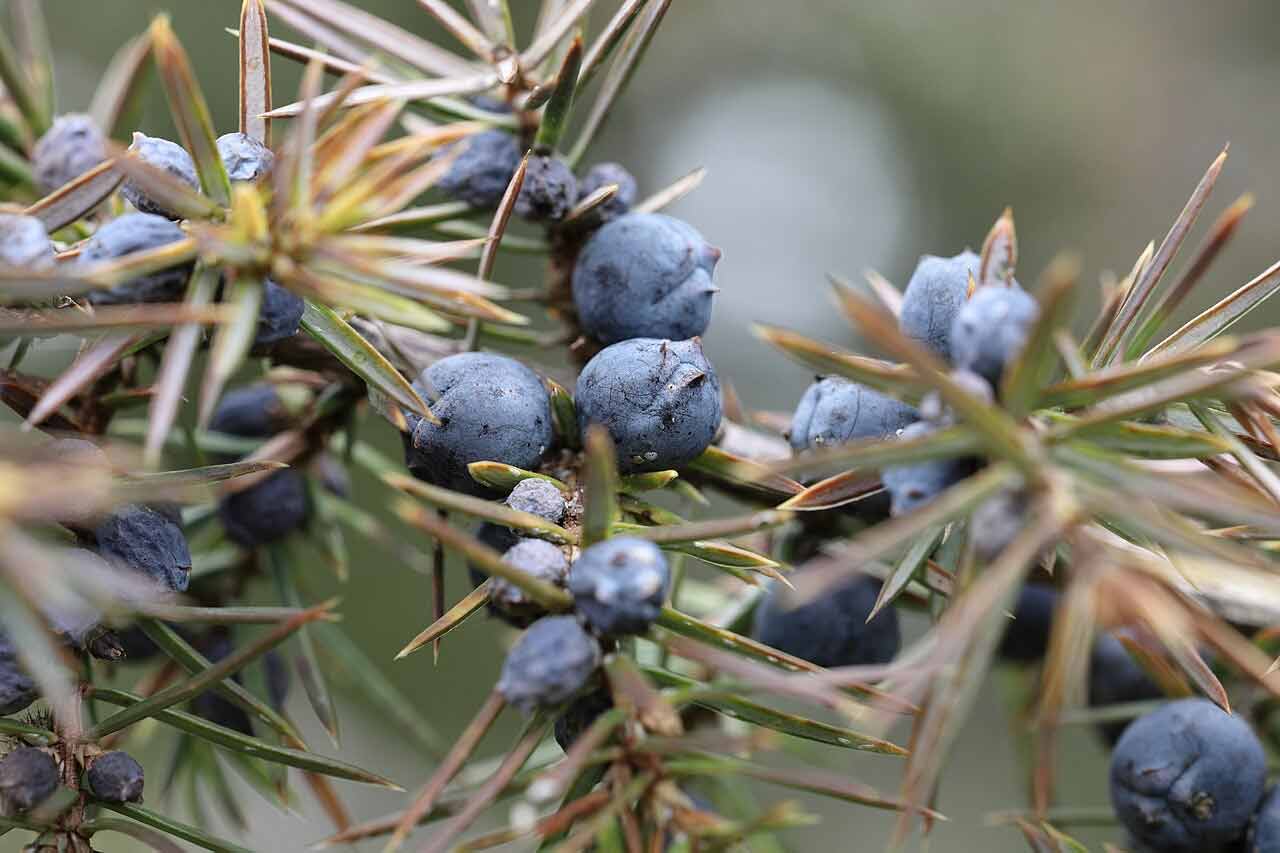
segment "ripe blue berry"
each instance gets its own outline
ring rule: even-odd
[[[163,171],[195,191],[200,187],[194,162],[190,154],[181,145],[158,137],[150,137],[135,131],[129,150],[147,164]],[[132,180],[126,180],[121,189],[122,195],[140,212],[160,215],[173,220],[182,219],[180,215],[166,208],[163,203],[149,197],[144,189]]]
[[[0,630],[0,716],[7,716],[21,712],[31,705],[39,696],[35,682],[28,675],[18,660],[16,651],[6,633]]]
[[[1250,826],[1244,850],[1248,853],[1280,853],[1280,792],[1280,788],[1273,786],[1260,804]]]
[[[1266,754],[1257,737],[1241,717],[1229,714],[1207,700],[1194,698],[1175,701],[1134,721],[1122,735],[1113,752],[1110,773],[1112,804],[1123,826],[1141,846],[1163,853],[1192,853],[1218,850],[1241,836],[1263,795],[1266,781]]]
[[[305,476],[296,469],[290,468],[277,471],[249,487],[223,497],[218,506],[219,515],[229,539],[245,548],[252,548],[278,541],[304,525],[309,518],[311,509],[310,498]]]
[[[0,759],[0,805],[4,814],[20,814],[29,811],[43,802],[57,790],[60,778],[58,766],[51,755],[43,750],[31,747],[23,747],[14,750]]]
[[[900,647],[901,635],[897,611],[891,606],[883,608],[871,622],[867,621],[880,592],[881,582],[872,576],[860,575],[825,591],[812,601],[797,606],[792,603],[789,592],[775,583],[756,611],[753,635],[759,641],[786,653],[824,667],[888,663],[896,655]]]
[[[157,248],[186,238],[184,232],[174,223],[162,217],[144,213],[130,213],[119,217],[101,226],[90,239],[84,243],[77,260],[78,265],[85,266],[113,260],[129,254]],[[99,305],[153,302],[180,301],[192,267],[191,262],[134,278],[107,290],[93,290],[87,297],[92,304]]]
[[[93,529],[93,538],[98,552],[111,563],[145,575],[171,591],[182,592],[187,589],[191,564],[191,556],[181,527],[165,514],[145,505],[132,504],[113,511]]]
[[[86,775],[89,789],[93,796],[99,800],[112,803],[136,803],[141,801],[145,782],[143,769],[137,761],[124,751],[111,751],[99,755],[90,765]]]
[[[945,360],[950,360],[952,327],[956,316],[965,303],[970,272],[976,278],[979,271],[980,257],[967,250],[950,258],[928,255],[922,256],[904,291],[899,321],[902,333],[929,348],[936,355]]]
[[[256,139],[241,133],[227,133],[217,139],[216,145],[229,179],[233,182],[253,182],[270,175],[274,167],[275,157],[272,151]]]
[[[843,444],[854,440],[891,437],[919,417],[912,407],[860,384],[840,377],[829,377],[816,380],[805,392],[795,410],[788,435],[792,448],[797,451]]]
[[[577,611],[597,633],[606,636],[643,634],[657,618],[668,594],[671,580],[670,570],[665,556],[655,543],[633,537],[619,536],[597,543],[585,549],[571,568],[569,576],[569,590],[573,594]]]
[[[413,384],[441,423],[437,425],[410,414],[411,431],[406,437],[406,463],[414,476],[436,485],[475,495],[484,495],[490,491],[470,477],[467,464],[478,461],[495,461],[526,469],[536,469],[554,440],[549,394],[539,377],[515,359],[488,353],[473,352],[453,355],[433,363]]]
[[[50,269],[54,264],[55,251],[43,222],[36,217],[19,214],[0,213],[0,265],[35,270]]]
[[[956,315],[951,332],[951,359],[955,367],[973,371],[997,387],[1005,368],[1021,351],[1038,314],[1038,305],[1034,298],[1018,287],[988,286],[978,290]]]
[[[927,461],[888,467],[881,472],[881,480],[891,499],[891,515],[896,516],[907,514],[926,504],[944,490],[968,476],[973,470],[972,460],[953,458]],[[922,437],[935,429],[932,425],[922,421],[907,426],[900,435],[903,440]]]
[[[504,501],[510,508],[535,515],[557,524],[564,518],[567,507],[564,495],[557,486],[547,480],[539,478],[527,478],[517,483]]]
[[[555,616],[538,620],[523,635],[507,656],[496,688],[506,701],[528,714],[536,710],[553,708],[568,701],[583,691],[597,672],[601,659],[601,650],[597,641],[571,616]]]
[[[569,704],[556,720],[554,726],[554,737],[563,751],[567,752],[577,740],[595,721],[600,715],[613,709],[614,705],[612,695],[607,688],[602,687],[579,697]]]
[[[105,138],[90,116],[83,114],[66,114],[58,117],[33,148],[32,159],[36,181],[43,192],[48,194],[90,170],[105,160],[107,155]]]
[[[1102,707],[1108,705],[1161,699],[1164,695],[1160,688],[1148,675],[1114,634],[1102,634],[1096,640],[1091,652],[1088,680],[1088,702],[1090,707]],[[1115,744],[1131,722],[1122,720],[1098,724],[1098,731],[1108,744]]]
[[[601,224],[607,223],[627,213],[635,202],[638,192],[637,182],[630,172],[618,163],[604,162],[592,166],[578,182],[577,201],[581,202],[593,193],[607,185],[617,185],[617,191],[609,200],[596,207],[592,214],[592,221]]]
[[[721,251],[709,245],[691,225],[666,215],[650,213],[628,213],[600,228],[585,244],[577,260],[572,277],[573,298],[583,331],[605,344],[636,338],[688,339],[703,334],[709,325],[715,291],[711,278]]]
[[[590,423],[604,425],[616,447],[619,469],[626,473],[672,469],[693,460],[707,448],[719,427],[722,415],[719,380],[696,339],[679,341],[638,338],[608,346],[587,363],[579,376],[574,396],[579,426],[584,435]]]
[[[564,587],[569,568],[569,564],[562,550],[554,544],[543,540],[528,538],[520,540],[506,551],[503,557],[503,561],[533,577],[560,587]],[[506,580],[494,576],[490,586],[490,608],[493,613],[515,627],[526,627],[546,614],[545,609],[527,596],[523,590]]]
[[[265,381],[230,390],[222,397],[211,418],[209,428],[213,431],[246,438],[266,438],[274,435],[286,427],[289,416],[275,386]]]
[[[556,222],[563,218],[573,206],[577,197],[577,184],[571,168],[563,161],[553,156],[531,156],[527,164],[524,179],[514,207],[515,214],[527,220],[537,222]]]
[[[265,282],[252,346],[255,351],[260,351],[295,335],[299,330],[302,317],[305,311],[305,302],[300,296],[268,279]]]
[[[499,203],[520,163],[522,153],[516,140],[508,133],[497,130],[487,130],[470,136],[445,149],[445,153],[460,152],[437,185],[450,197],[480,208],[493,208]]]
[[[1028,583],[1021,589],[1013,613],[1013,618],[1006,627],[997,652],[1002,659],[1016,663],[1031,663],[1041,660],[1047,652],[1054,615],[1059,596],[1055,588],[1046,584]]]

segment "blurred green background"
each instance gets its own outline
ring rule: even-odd
[[[1146,242],[1160,239],[1209,162],[1228,141],[1232,153],[1205,220],[1248,190],[1259,202],[1185,313],[1197,310],[1248,280],[1276,258],[1274,216],[1280,205],[1280,125],[1273,102],[1280,76],[1280,55],[1273,49],[1280,5],[1256,3],[989,2],[676,0],[649,54],[590,159],[616,159],[635,171],[645,195],[701,164],[710,170],[704,186],[674,209],[725,251],[716,277],[722,289],[708,341],[710,356],[750,407],[782,410],[794,406],[809,376],[753,339],[749,323],[766,320],[847,344],[853,340],[827,298],[824,272],[857,277],[870,266],[902,286],[921,252],[948,254],[979,243],[1001,208],[1012,205],[1019,228],[1022,282],[1029,285],[1060,249],[1080,252],[1086,282],[1106,270],[1127,271]],[[352,581],[343,588],[347,630],[451,740],[496,678],[505,631],[478,619],[450,638],[438,667],[425,652],[393,666],[391,655],[429,620],[429,583],[379,552],[356,551]],[[165,9],[196,65],[221,133],[235,128],[236,44],[223,28],[235,26],[240,0],[45,1],[57,49],[60,104],[82,110],[116,46]],[[1026,850],[1015,831],[985,826],[989,812],[1025,805],[1026,773],[1012,737],[1018,675],[998,673],[957,748],[937,804],[952,819],[935,830],[929,850]],[[342,695],[343,755],[415,788],[431,767],[354,694]],[[821,826],[788,836],[789,850],[882,850],[893,815],[815,800],[804,804],[824,816]],[[299,850],[326,833],[325,819],[305,796],[296,814],[283,814],[250,794],[253,829],[244,843],[256,850]],[[1076,806],[1107,802],[1105,756],[1087,732],[1073,732],[1063,745],[1061,800]],[[815,761],[892,792],[899,766],[890,759],[805,750]],[[425,36],[450,43],[413,0],[358,0],[358,4]],[[353,786],[339,786],[360,819],[396,809],[402,796]],[[298,69],[276,62],[276,102],[292,101]],[[142,130],[171,135],[162,97],[155,93]],[[503,266],[501,280],[517,286],[541,275],[536,263]],[[167,806],[158,771],[147,793],[151,805],[182,809],[180,791]],[[358,479],[356,500],[375,505],[386,496],[371,483]],[[314,595],[337,589],[318,564]],[[492,752],[513,736],[510,723],[485,743]],[[1117,838],[1101,829],[1079,834],[1093,846]],[[526,21],[537,11],[534,0],[511,0]]]

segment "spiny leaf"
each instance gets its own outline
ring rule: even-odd
[[[221,695],[228,701],[250,713],[281,734],[298,748],[305,749],[306,745],[295,727],[281,715],[233,680],[227,679],[214,685],[211,689]],[[212,666],[209,660],[172,629],[153,618],[140,619],[138,625],[157,646],[192,675],[197,674]]]
[[[509,492],[519,483],[527,479],[538,479],[550,482],[566,495],[570,491],[567,485],[549,475],[525,470],[499,462],[482,461],[468,464],[469,473],[476,482],[498,491]]]
[[[145,335],[113,333],[105,336],[78,356],[76,360],[47,388],[24,422],[24,427],[30,428],[38,425],[56,413],[61,406],[99,378],[139,342],[145,339]]]
[[[708,170],[704,167],[698,167],[666,187],[643,199],[633,206],[633,210],[637,212],[657,212],[667,207],[696,190],[704,180]]]
[[[1040,288],[1036,295],[1039,308],[1037,319],[1028,333],[1025,346],[1003,379],[1000,396],[1004,406],[1014,418],[1020,418],[1032,410],[1057,360],[1052,336],[1057,329],[1069,327],[1078,277],[1078,262],[1071,270],[1059,271]]]
[[[442,0],[418,0],[419,4],[435,17],[437,21],[461,43],[483,61],[493,61],[496,46],[486,35],[478,30],[463,16]]]
[[[132,37],[114,55],[95,90],[89,112],[95,123],[109,137],[124,142],[136,124],[132,117],[138,111],[142,93],[145,89],[152,68],[151,41],[147,34]]]
[[[144,460],[148,466],[154,468],[159,464],[167,436],[176,418],[179,403],[184,391],[188,374],[200,336],[201,327],[195,324],[184,324],[174,329],[164,350],[149,411],[149,427],[144,449]],[[216,268],[199,264],[189,282],[185,302],[196,307],[210,304],[220,281],[220,274]]]
[[[543,112],[534,143],[534,151],[551,151],[555,149],[567,125],[568,119],[575,95],[583,48],[580,36],[573,39],[563,61],[551,96]]]
[[[578,85],[579,89],[585,88],[604,64],[627,31],[647,0],[624,0],[610,20],[601,31],[584,58],[579,76]]]
[[[334,35],[345,34],[364,42],[375,51],[384,52],[420,70],[435,75],[447,76],[472,71],[474,67],[460,57],[438,46],[353,5],[334,0],[267,0],[272,9],[291,9],[302,16],[311,17],[331,27],[327,32]],[[349,53],[341,42],[327,43],[320,36],[325,33],[314,31],[308,35],[338,53]],[[356,62],[363,62],[365,57],[361,56]]]
[[[21,65],[21,59],[16,49],[9,39],[7,31],[0,31],[0,80],[7,94],[19,111],[34,136],[41,136],[48,127],[51,117],[45,113],[41,103],[41,98],[36,92],[32,81]]]
[[[244,0],[240,16],[239,43],[239,132],[270,147],[270,122],[262,116],[271,110],[272,98],[268,24],[263,0]]]
[[[533,68],[542,63],[555,49],[557,45],[587,11],[595,0],[574,0],[559,11],[554,20],[545,22],[546,26],[538,34],[534,41],[520,56],[520,65],[524,68]]]
[[[1185,352],[1219,335],[1280,290],[1280,261],[1253,279],[1189,321],[1146,353],[1145,359],[1158,354]]]
[[[802,492],[804,488],[801,484],[771,470],[766,466],[735,455],[713,445],[709,447],[697,458],[684,467],[685,475],[693,474],[730,489],[743,490],[770,503],[784,500]]]
[[[319,656],[313,636],[308,625],[302,625],[296,633],[298,654],[295,658],[295,668],[299,675],[310,704],[318,720],[329,736],[335,747],[340,748],[339,720],[337,714],[337,707],[328,683],[327,670]],[[303,607],[303,601],[294,576],[295,566],[286,542],[277,542],[267,548],[267,560],[274,578],[278,596],[287,607]]]
[[[217,682],[232,675],[285,640],[305,624],[328,616],[335,603],[327,602],[316,606],[287,621],[246,647],[234,653],[202,673],[157,693],[103,720],[87,731],[85,736],[95,740],[162,712],[203,692]]]
[[[865,621],[870,622],[885,607],[891,604],[904,592],[919,570],[923,567],[941,539],[945,528],[939,527],[920,536],[903,554],[894,568],[892,574],[883,582],[875,603]]]
[[[596,423],[588,427],[585,438],[585,458],[586,464],[581,539],[584,548],[608,538],[613,525],[618,519],[617,490],[617,465],[613,443],[605,429]]]
[[[1011,208],[1006,208],[993,226],[984,241],[981,253],[977,281],[979,287],[994,286],[1011,286],[1017,263],[1017,238]]]
[[[24,212],[41,220],[48,232],[53,233],[80,219],[92,211],[108,197],[122,181],[123,175],[117,167],[117,158],[99,164],[31,205]]]
[[[1135,359],[1149,343],[1154,335],[1177,310],[1200,281],[1217,256],[1233,236],[1243,218],[1252,207],[1254,200],[1252,194],[1246,193],[1224,211],[1211,228],[1208,236],[1182,277],[1163,299],[1156,300],[1148,318],[1141,324],[1125,354],[1127,359]]]
[[[406,409],[434,423],[439,421],[406,379],[375,349],[338,314],[326,306],[308,301],[301,323],[302,328],[333,354],[359,377]]]
[[[421,80],[390,84],[374,84],[358,87],[342,103],[344,108],[385,100],[415,101],[456,94],[461,95],[481,93],[493,87],[497,82],[497,76],[491,72],[481,72],[459,77]],[[268,118],[282,118],[300,115],[303,110],[304,102],[296,102],[275,108],[264,115]],[[317,97],[314,101],[314,108],[320,110],[324,109],[336,100],[331,93]]]
[[[981,446],[977,437],[966,426],[954,426],[934,431],[918,438],[873,439],[852,441],[841,445],[803,452],[790,459],[770,463],[770,469],[785,473],[804,474],[839,468],[861,471],[874,470],[908,462],[962,457],[974,454]],[[799,493],[793,500],[801,499]]]
[[[138,805],[126,803],[103,803],[103,807],[146,825],[215,853],[252,853],[247,849],[220,839],[197,827],[185,824]]]
[[[214,202],[224,207],[230,203],[230,185],[223,162],[216,146],[216,135],[206,101],[193,73],[184,50],[174,34],[165,15],[154,20],[151,29],[152,49],[173,117],[184,145],[192,155],[203,192]]]
[[[854,470],[850,470],[828,477],[808,487],[802,492],[778,505],[779,509],[791,511],[823,511],[837,508],[883,493],[883,487],[877,474]]]
[[[181,303],[162,304],[113,305],[96,307],[91,315],[74,307],[35,311],[11,316],[0,315],[0,331],[39,334],[64,332],[81,333],[112,329],[162,328],[185,323],[212,325],[224,322],[229,315],[219,306],[194,306]]]
[[[639,18],[630,29],[613,62],[606,73],[595,102],[585,118],[578,137],[566,157],[569,164],[576,164],[582,157],[596,135],[603,126],[615,102],[626,85],[657,30],[672,0],[649,0]],[[541,46],[536,43],[524,56],[526,60],[535,53],[534,48]],[[591,0],[577,0],[575,5],[584,7]],[[546,53],[550,51],[552,45],[548,45]]]
[[[234,374],[249,351],[256,332],[263,295],[264,282],[260,276],[248,276],[236,275],[223,301],[231,306],[235,313],[231,321],[219,328],[214,336],[201,388],[197,423],[202,428],[207,427],[226,383]]]
[[[498,552],[471,536],[451,526],[436,515],[407,500],[400,500],[392,508],[402,520],[428,533],[448,547],[460,552],[470,564],[486,574],[504,579],[529,595],[533,600],[552,611],[561,611],[571,607],[572,599],[567,592],[551,584],[536,578],[506,563]]]
[[[395,659],[399,660],[405,657],[441,637],[460,625],[473,614],[483,608],[489,597],[491,581],[486,580],[461,599],[440,618],[417,635],[396,654]]]
[[[908,402],[917,402],[930,388],[911,367],[850,353],[784,329],[760,324],[751,327],[755,335],[783,351],[800,363],[825,375],[837,375],[904,399]]]
[[[402,790],[399,786],[380,776],[337,760],[313,753],[277,746],[216,724],[190,713],[168,709],[156,713],[154,717],[157,721],[224,748],[232,753],[347,780],[398,790]],[[95,687],[90,694],[91,699],[131,709],[147,701],[138,696],[118,690]]]
[[[548,390],[557,440],[562,445],[571,449],[578,449],[580,445],[580,437],[575,405],[572,395],[561,385],[548,377],[543,380]]]
[[[436,486],[398,472],[390,472],[382,475],[382,480],[391,486],[441,509],[462,513],[520,531],[526,535],[547,539],[558,544],[575,544],[577,540],[575,533],[537,515],[513,509],[502,504]]]
[[[1127,342],[1135,331],[1134,324],[1140,312],[1147,308],[1152,294],[1180,248],[1213,188],[1225,162],[1228,148],[1224,148],[1211,164],[1170,229],[1151,261],[1134,281],[1101,343],[1094,364],[1098,365],[1111,358],[1112,354],[1123,349],[1122,344]]]

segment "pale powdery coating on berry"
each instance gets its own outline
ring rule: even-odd
[[[32,216],[0,213],[0,265],[35,270],[50,269],[54,264],[55,251],[43,222]]]
[[[951,332],[951,358],[956,367],[973,371],[998,388],[1004,369],[1019,354],[1038,315],[1038,305],[1034,298],[1018,287],[989,286],[979,289],[957,314]]]
[[[247,438],[266,438],[274,435],[287,424],[288,416],[274,384],[261,382],[228,391],[220,400],[209,423],[209,430]]]
[[[497,130],[487,130],[470,136],[445,149],[440,156],[446,156],[458,152],[445,175],[438,181],[438,186],[450,197],[480,208],[493,208],[499,203],[520,163],[521,153],[518,143],[510,134]]]
[[[907,336],[925,345],[939,357],[950,360],[951,354],[951,331],[954,320],[966,299],[969,275],[978,276],[980,259],[974,252],[967,250],[949,258],[927,255],[921,257],[904,293],[899,321],[901,331]]]
[[[612,162],[604,162],[592,166],[578,182],[578,202],[582,201],[601,188],[608,185],[617,185],[617,190],[611,198],[595,208],[592,214],[594,220],[602,224],[613,220],[627,213],[634,204],[638,194],[638,185],[631,173],[620,164]]]
[[[253,344],[255,350],[270,346],[294,336],[299,330],[302,317],[305,312],[305,302],[300,296],[268,279],[265,281]]]
[[[580,431],[584,436],[591,422],[604,426],[616,446],[619,469],[625,473],[663,470],[680,466],[699,456],[713,440],[721,422],[722,406],[718,379],[697,340],[632,339],[607,347],[590,360],[579,375],[574,397]]]
[[[1123,826],[1143,846],[1166,853],[1192,853],[1216,850],[1242,836],[1265,790],[1267,754],[1246,721],[1201,698],[1177,700],[1134,721],[1122,735],[1111,757],[1110,780],[1112,805]]]
[[[504,553],[503,561],[530,576],[559,587],[564,587],[569,568],[568,560],[558,546],[543,540],[527,538],[520,540]],[[517,627],[524,627],[546,614],[545,609],[527,596],[521,588],[500,577],[492,577],[490,588],[490,604],[504,616],[506,621]]]
[[[862,385],[840,377],[830,377],[817,380],[806,390],[794,412],[788,437],[793,450],[800,450],[841,444],[856,440],[892,436],[919,418],[917,412],[910,406]]]
[[[573,296],[581,327],[592,337],[606,344],[633,338],[665,338],[680,340],[704,334],[710,322],[715,287],[712,283],[713,270],[721,255],[690,225],[673,217],[653,213],[628,213],[601,227],[585,244],[577,260],[572,277]]]
[[[218,152],[222,160],[229,179],[233,182],[253,182],[270,175],[274,167],[275,155],[270,149],[254,138],[234,131],[219,137],[216,142]]]
[[[50,193],[95,167],[107,158],[105,138],[90,116],[83,114],[67,114],[58,117],[33,148],[32,159],[36,180],[43,192]]]
[[[548,480],[534,477],[519,481],[504,501],[511,508],[538,516],[554,523],[559,523],[563,518],[567,508],[564,496],[560,489]]]
[[[136,252],[142,252],[183,240],[186,235],[179,226],[163,217],[145,213],[130,213],[105,223],[84,243],[76,262],[81,267],[114,260]],[[110,289],[91,291],[87,298],[95,305],[180,301],[193,265],[188,263],[140,276],[122,283]]]
[[[7,716],[21,712],[31,705],[39,696],[35,682],[25,671],[18,660],[16,652],[7,634],[0,630],[0,716]]]
[[[1115,704],[1161,699],[1164,693],[1135,660],[1115,633],[1100,634],[1091,649],[1088,679],[1088,703],[1090,707],[1100,707]],[[1130,723],[1128,719],[1098,724],[1099,734],[1110,744],[1115,744]]]
[[[641,634],[647,630],[657,618],[666,599],[671,581],[670,569],[664,554],[655,543],[633,537],[619,536],[597,543],[585,549],[570,570],[569,589],[574,597],[577,611],[597,633],[606,636]]]
[[[585,689],[599,668],[602,654],[598,642],[571,616],[546,617],[536,622],[525,632],[506,658],[496,689],[508,702],[526,713],[558,706],[570,700]]]
[[[1280,853],[1280,787],[1273,786],[1264,798],[1253,819],[1248,834],[1245,849],[1248,853]]]
[[[570,167],[563,161],[552,156],[534,156],[529,159],[520,192],[517,197],[514,208],[516,215],[527,220],[538,222],[554,222],[564,218],[577,200],[577,183]]]
[[[136,803],[141,801],[145,782],[143,769],[139,763],[124,751],[111,751],[98,756],[89,767],[86,775],[90,791],[97,799],[112,803]]]
[[[219,503],[219,515],[229,539],[243,547],[250,548],[281,540],[304,525],[310,517],[310,498],[305,477],[297,470],[292,468],[277,471],[254,485],[224,497]]]
[[[880,592],[881,581],[869,576],[859,576],[826,591],[812,601],[796,606],[793,594],[779,584],[772,584],[766,597],[756,612],[753,631],[754,638],[774,648],[822,667],[879,664],[890,662],[900,649],[901,635],[897,610],[891,606],[884,608],[870,622],[866,622]]]
[[[0,761],[0,804],[5,814],[18,814],[27,812],[44,801],[56,791],[60,777],[58,767],[53,757],[43,750],[31,747],[21,747],[7,754]]]
[[[129,150],[147,164],[163,171],[194,190],[200,188],[195,165],[191,155],[179,144],[157,137],[149,137],[135,131]],[[126,180],[121,189],[122,195],[140,212],[160,215],[173,220],[181,219],[181,216],[165,207],[162,203],[149,197],[144,189],[132,180]]]
[[[191,556],[182,529],[164,514],[148,506],[133,504],[114,511],[95,527],[93,534],[98,552],[111,563],[142,574],[152,579],[170,591],[182,592],[187,589],[191,564]]]
[[[973,473],[973,461],[965,458],[951,458],[887,467],[881,472],[881,480],[891,499],[891,515],[896,516],[908,514],[929,502],[941,492]],[[925,436],[936,428],[922,421],[906,427],[899,435],[903,441]]]
[[[474,495],[488,495],[491,491],[471,477],[467,465],[479,461],[494,461],[529,470],[536,469],[554,440],[549,394],[535,372],[514,359],[494,354],[477,352],[453,355],[431,364],[413,384],[440,422],[439,426],[410,414],[411,433],[406,438],[406,463],[411,473],[426,482]]]

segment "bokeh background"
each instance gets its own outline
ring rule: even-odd
[[[1148,240],[1159,240],[1209,162],[1229,141],[1232,153],[1205,220],[1248,190],[1259,203],[1186,312],[1200,309],[1263,270],[1278,254],[1275,223],[1280,206],[1280,56],[1274,45],[1280,6],[1263,2],[1005,2],[676,0],[644,64],[595,149],[595,159],[616,159],[634,170],[645,195],[701,164],[710,170],[705,184],[674,209],[725,251],[716,277],[722,289],[708,342],[711,358],[752,408],[785,410],[795,404],[809,376],[752,338],[750,323],[763,320],[847,344],[855,341],[830,305],[824,273],[857,277],[870,266],[902,286],[920,253],[950,254],[979,242],[1004,205],[1015,209],[1021,250],[1020,278],[1027,285],[1061,249],[1079,252],[1087,283],[1107,270],[1126,271]],[[438,667],[426,653],[393,665],[394,652],[429,620],[429,583],[375,551],[356,551],[352,581],[342,589],[349,632],[450,740],[478,706],[496,675],[505,635],[495,624],[478,619],[450,638]],[[63,106],[83,109],[114,49],[159,11],[169,11],[209,96],[220,133],[235,128],[236,44],[223,28],[236,25],[239,0],[45,0],[58,51],[58,85]],[[1025,805],[1026,775],[1014,735],[1021,675],[1000,671],[994,677],[956,750],[937,804],[952,820],[936,829],[929,850],[1026,850],[1015,831],[986,826],[990,812]],[[351,692],[341,694],[343,754],[414,788],[427,777],[431,764]],[[894,818],[886,812],[806,800],[824,823],[788,836],[788,850],[881,850]],[[326,833],[325,820],[305,798],[288,814],[249,794],[252,850],[299,850]],[[1107,801],[1105,756],[1086,731],[1063,743],[1061,800],[1074,805],[1103,805]],[[898,765],[888,758],[813,751],[813,760],[888,790],[896,788]],[[356,0],[362,6],[421,34],[450,43],[412,0]],[[354,812],[362,818],[397,809],[404,800],[397,794],[343,785]],[[299,74],[288,62],[276,62],[276,101],[292,100]],[[158,771],[148,789],[148,802],[183,811],[184,792],[165,791]],[[143,130],[171,136],[162,98],[155,94]],[[535,280],[536,265],[503,267],[508,284]],[[358,479],[356,500],[377,504],[384,493]],[[1115,835],[1104,828],[1079,833],[1093,847]],[[337,589],[317,565],[315,596]],[[491,752],[510,740],[510,724],[485,743]],[[534,0],[511,0],[525,21],[537,10]],[[765,802],[787,795],[761,789]]]

